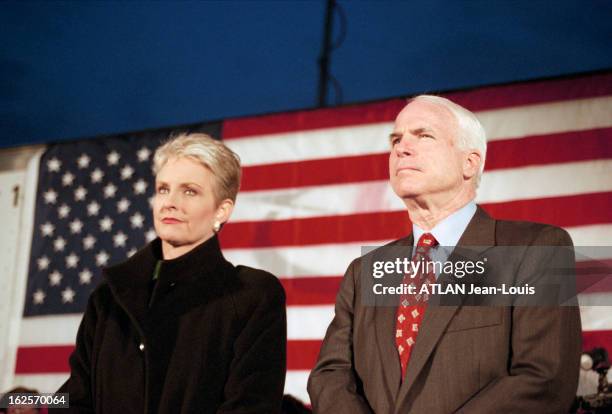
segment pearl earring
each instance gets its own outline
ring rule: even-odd
[[[215,221],[213,225],[213,229],[214,233],[218,233],[219,232],[221,227],[221,223],[219,221]]]

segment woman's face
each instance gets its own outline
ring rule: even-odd
[[[153,208],[154,224],[157,234],[161,238],[165,259],[169,250],[178,250],[179,255],[187,252],[213,235],[213,226],[215,221],[224,222],[228,218],[222,204],[217,208],[213,193],[214,177],[211,171],[200,163],[190,158],[180,157],[169,159],[157,174],[156,179],[156,191],[153,202]]]

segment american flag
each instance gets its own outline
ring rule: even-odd
[[[285,288],[288,302],[288,367],[286,391],[308,402],[306,383],[326,329],[333,316],[333,306],[341,277],[351,260],[359,255],[361,246],[382,244],[410,233],[410,224],[403,204],[388,185],[388,135],[405,99],[394,99],[357,105],[223,120],[221,137],[242,159],[244,178],[233,217],[220,233],[224,255],[234,263],[263,268],[279,276]],[[159,142],[106,138],[98,141],[55,145],[41,158],[38,197],[25,311],[22,323],[14,381],[51,391],[67,377],[68,360],[87,295],[98,280],[100,266],[122,260],[152,236],[148,199],[151,195],[150,153]],[[612,246],[612,72],[481,88],[442,94],[476,113],[487,131],[489,143],[485,173],[476,199],[493,217],[553,223],[568,230],[577,246]],[[610,306],[582,307],[584,349],[604,345],[612,352],[612,314]],[[612,295],[610,288],[594,286],[585,294]],[[90,159],[87,167],[79,168],[84,154]],[[117,187],[112,198],[105,189],[111,185]]]
[[[31,252],[29,276],[24,316],[32,316],[83,312],[89,295],[100,279],[102,267],[124,260],[149,240],[155,238],[148,201],[153,195],[151,160],[156,143],[139,139],[125,140],[110,138],[105,140],[57,145],[49,148],[41,159],[35,226]]]

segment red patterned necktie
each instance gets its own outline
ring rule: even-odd
[[[408,293],[401,295],[399,304],[397,309],[395,339],[401,366],[401,374],[402,382],[405,376],[412,349],[417,337],[420,324],[424,315],[427,304],[429,298],[427,294],[420,295],[419,292],[423,284],[430,284],[435,282],[435,275],[433,271],[433,266],[427,266],[426,264],[432,261],[430,254],[431,249],[439,243],[431,233],[424,233],[418,241],[414,256],[412,260],[415,264],[421,262],[419,270],[413,279],[409,275],[405,275],[403,282],[407,285],[413,284],[416,287],[414,295]],[[423,266],[432,268],[430,272],[426,272],[427,268],[423,268]]]

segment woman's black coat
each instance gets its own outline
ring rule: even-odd
[[[69,392],[71,412],[122,413],[275,413],[280,411],[286,367],[286,319],[284,290],[276,277],[264,271],[242,266],[235,267],[222,257],[217,238],[213,237],[181,257],[162,262],[158,280],[153,287],[152,276],[157,262],[161,257],[161,242],[157,239],[123,263],[104,270],[105,281],[92,293],[78,333],[76,349],[70,358],[71,376],[58,392]]]

